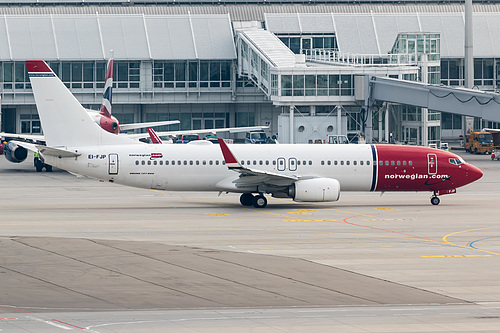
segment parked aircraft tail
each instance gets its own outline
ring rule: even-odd
[[[106,117],[110,118],[112,110],[112,96],[113,74],[113,51],[111,51],[110,59],[108,60],[106,72],[105,84],[102,103],[101,105],[100,114]]]
[[[134,143],[131,139],[113,134],[103,130],[89,117],[86,111],[80,103],[75,97],[44,61],[38,60],[26,61],[27,68],[35,100],[42,125],[47,145],[54,147],[63,147],[100,145],[125,144]]]

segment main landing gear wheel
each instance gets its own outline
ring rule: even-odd
[[[243,193],[240,197],[240,203],[244,206],[252,206],[253,204],[254,195],[251,193]]]
[[[431,197],[431,201],[430,199],[432,205],[438,205],[440,203],[440,199],[436,196]]]
[[[253,197],[253,201],[252,203],[255,208],[265,208],[267,205],[267,200],[264,196],[259,194]]]

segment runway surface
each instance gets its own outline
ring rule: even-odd
[[[67,330],[97,332],[476,332],[497,332],[500,325],[500,234],[497,204],[500,193],[500,162],[490,160],[488,156],[462,155],[484,171],[484,178],[443,198],[439,206],[430,206],[428,193],[342,193],[340,202],[310,205],[269,198],[267,209],[246,208],[239,205],[238,195],[210,193],[166,192],[129,188],[76,177],[61,171],[36,173],[28,161],[15,166],[0,156],[0,175],[2,194],[0,202],[0,332],[54,332]]]

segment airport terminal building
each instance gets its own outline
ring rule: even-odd
[[[463,1],[243,1],[145,1],[117,1],[67,0],[62,3],[48,0],[14,1],[0,0],[0,69],[1,131],[31,134],[42,133],[24,61],[32,59],[44,59],[85,107],[97,110],[100,106],[104,84],[106,60],[113,50],[115,60],[114,69],[113,113],[121,123],[178,120],[182,122],[159,130],[198,129],[261,125],[270,125],[269,135],[277,135],[280,142],[311,143],[327,140],[329,134],[345,134],[355,138],[362,131],[367,120],[359,95],[359,78],[366,74],[451,86],[464,86],[464,12]],[[410,105],[385,103],[373,115],[372,123],[375,141],[397,141],[423,145],[442,142],[458,142],[466,127],[464,116],[424,109]],[[478,1],[473,4],[474,58],[474,86],[481,90],[498,91],[500,87],[500,1]],[[476,118],[473,125],[476,130],[485,127],[499,128],[499,124]],[[235,139],[241,139],[244,134],[227,134]]]

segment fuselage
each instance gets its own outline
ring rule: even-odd
[[[252,169],[287,175],[294,175],[303,179],[319,177],[335,179],[339,181],[341,191],[443,191],[452,190],[470,183],[480,178],[483,173],[477,168],[464,162],[458,155],[445,151],[423,147],[384,145],[230,145],[231,150],[242,166]],[[234,182],[240,175],[226,167],[219,145],[207,143],[195,143],[184,145],[125,145],[66,148],[82,155],[76,158],[60,158],[52,156],[44,156],[46,162],[60,168],[76,173],[107,181],[130,186],[177,191],[208,191],[261,192],[258,188],[235,187]]]

